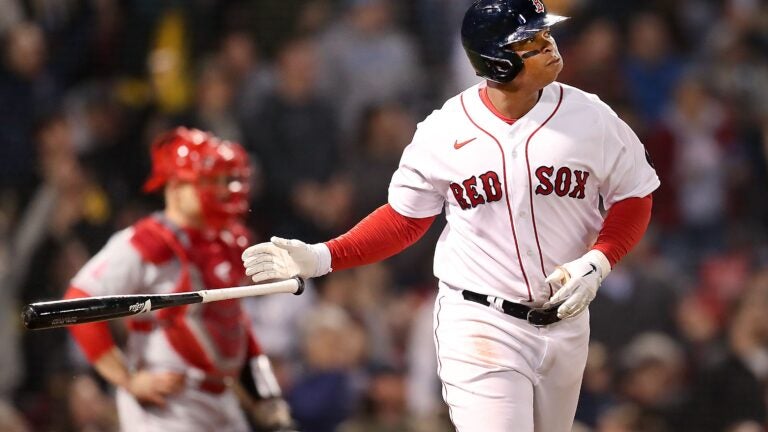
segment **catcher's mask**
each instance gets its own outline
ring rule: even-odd
[[[224,228],[232,221],[242,218],[248,210],[248,200],[252,170],[247,153],[240,144],[220,139],[204,131],[179,127],[162,135],[155,140],[151,147],[152,173],[143,188],[145,192],[154,192],[166,185],[171,179],[194,184],[200,200],[203,219],[206,225],[215,228]]]

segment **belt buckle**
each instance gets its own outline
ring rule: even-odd
[[[556,308],[542,309],[544,308],[531,308],[526,315],[526,321],[533,326],[539,328],[545,327],[554,322],[542,322],[548,316],[546,312],[556,310]]]

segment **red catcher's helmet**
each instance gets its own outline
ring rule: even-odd
[[[248,198],[252,171],[248,155],[241,145],[233,142],[222,140],[204,131],[179,127],[158,137],[151,146],[152,174],[144,185],[144,192],[155,192],[171,180],[177,180],[194,184],[197,190],[205,223],[213,228],[224,228],[229,223],[244,216],[249,207]]]

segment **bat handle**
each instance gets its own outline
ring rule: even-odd
[[[304,293],[306,283],[305,279],[297,276],[297,277],[293,278],[296,279],[298,285],[296,290],[293,294],[298,296]]]

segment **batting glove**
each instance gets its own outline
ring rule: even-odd
[[[560,304],[557,313],[560,320],[576,316],[585,310],[589,304],[595,297],[598,289],[603,279],[611,270],[610,263],[605,255],[597,250],[591,250],[580,258],[557,267],[544,281],[561,287],[543,307],[548,307]]]
[[[246,274],[256,283],[272,280],[280,280],[295,277],[311,278],[325,275],[331,271],[331,253],[325,244],[321,243],[309,245],[299,240],[272,237],[270,242],[261,243],[250,247],[243,252],[242,257]]]

